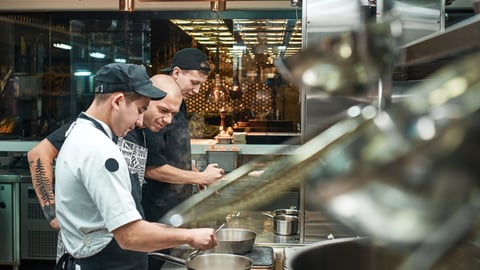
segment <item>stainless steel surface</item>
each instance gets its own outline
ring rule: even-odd
[[[399,45],[404,45],[418,40],[435,33],[439,33],[445,30],[445,0],[393,0],[392,12],[399,15],[402,26],[402,36]]]
[[[302,20],[304,41],[302,52],[289,59],[276,60],[275,65],[279,68],[279,72],[288,79],[302,86],[302,144],[331,125],[347,117],[345,113],[348,108],[355,105],[376,104],[382,109],[388,102],[391,92],[387,78],[382,73],[388,74],[393,61],[399,37],[401,33],[401,26],[399,18],[391,12],[393,1],[381,1],[376,8],[377,14],[373,14],[370,6],[362,6],[359,1],[327,1],[305,0]],[[318,16],[323,13],[329,13],[329,16]]]
[[[466,54],[480,47],[480,14],[452,26],[443,32],[429,35],[423,38],[407,44],[400,48],[400,56],[397,62],[397,65],[402,66],[406,66],[424,63],[446,57],[457,55],[462,53]]]

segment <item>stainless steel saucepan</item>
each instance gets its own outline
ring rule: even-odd
[[[220,253],[202,254],[195,256],[192,260],[187,260],[161,253],[153,252],[148,255],[168,262],[184,266],[186,266],[188,270],[223,270],[227,269],[232,270],[248,270],[252,268],[253,262],[250,258],[240,255]]]
[[[274,225],[274,233],[280,235],[288,236],[289,235],[294,235],[298,233],[298,227],[299,219],[298,215],[293,215],[285,214],[281,211],[277,211],[280,210],[286,210],[284,209],[278,209],[274,212],[276,213],[275,215],[271,215],[271,214],[267,212],[263,212],[264,215],[269,217],[273,219]]]
[[[214,253],[227,253],[240,254],[240,255],[248,253],[252,250],[256,237],[256,232],[251,230],[238,228],[226,228],[219,230],[216,234],[218,245],[214,248],[207,251]]]

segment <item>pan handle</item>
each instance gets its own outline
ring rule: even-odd
[[[169,255],[161,253],[155,252],[151,252],[147,254],[150,256],[152,256],[165,261],[168,262],[184,266],[186,266],[186,260]]]

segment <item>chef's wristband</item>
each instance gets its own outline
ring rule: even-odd
[[[56,218],[55,211],[55,204],[48,204],[50,205],[45,205],[42,209],[45,217],[49,224]]]

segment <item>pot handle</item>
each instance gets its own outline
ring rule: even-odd
[[[155,252],[151,252],[147,254],[150,256],[152,256],[165,261],[168,262],[184,266],[186,266],[186,260],[169,255],[161,253]]]
[[[274,219],[274,216],[268,212],[262,212],[262,214],[270,218]]]

